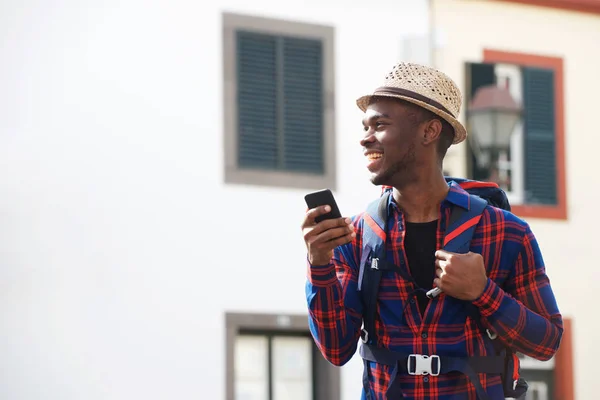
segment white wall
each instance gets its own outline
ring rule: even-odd
[[[161,1],[8,0],[0,3],[0,369],[0,399],[14,400],[224,399],[224,311],[304,313],[305,254],[299,226],[304,209],[303,190],[282,190],[222,185],[221,11],[228,10],[335,25],[336,29],[337,132],[339,181],[338,200],[345,214],[357,213],[379,192],[367,182],[358,141],[361,133],[360,116],[353,99],[374,86],[399,57],[403,34],[425,34],[427,13],[424,0],[377,0],[351,7],[339,0],[281,2],[265,0],[204,3],[179,0]],[[361,365],[356,361],[344,369],[344,399],[356,398],[360,389]]]
[[[597,246],[597,205],[600,200],[600,193],[595,186],[598,182],[597,169],[594,164],[600,145],[600,136],[596,134],[595,119],[597,104],[596,97],[600,90],[600,80],[596,78],[600,67],[600,57],[596,51],[600,42],[600,16],[492,1],[452,0],[436,0],[434,4],[436,27],[445,39],[445,46],[437,51],[437,66],[451,75],[464,88],[464,62],[482,60],[484,48],[562,57],[564,61],[566,169],[568,221],[542,220],[528,219],[542,249],[551,281],[562,313],[574,319],[574,374],[577,399],[597,398],[596,377],[600,348],[597,343],[600,320],[591,316],[597,315],[596,303],[591,290],[600,277],[593,251]],[[461,175],[466,168],[464,146],[459,145],[449,155],[446,167]]]

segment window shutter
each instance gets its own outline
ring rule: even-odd
[[[242,31],[238,31],[236,40],[237,46],[237,97],[238,123],[237,127],[238,137],[238,165],[242,168],[276,169],[278,164],[278,145],[277,98],[277,40],[273,36]]]
[[[526,202],[536,204],[557,204],[556,172],[555,127],[555,119],[554,72],[551,70],[535,68],[523,68],[524,118],[524,141]]]
[[[294,38],[238,31],[237,36],[237,71],[238,145],[238,165],[242,168],[255,168],[320,174],[324,172],[323,113],[323,88],[322,77],[323,65],[322,44],[320,40]]]
[[[470,98],[472,98],[478,89],[483,86],[494,84],[496,83],[495,68],[495,64],[479,63],[470,63]]]
[[[324,111],[323,106],[322,61],[322,42],[317,40],[290,38],[284,38],[283,43],[283,106],[284,128],[283,163],[284,169],[292,171],[315,173],[324,173],[323,115]]]

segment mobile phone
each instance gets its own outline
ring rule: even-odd
[[[331,211],[325,214],[319,215],[314,221],[318,223],[324,220],[328,219],[332,219],[341,218],[342,216],[339,209],[334,197],[330,189],[322,189],[305,195],[305,200],[309,210],[321,206],[328,205],[331,207]]]

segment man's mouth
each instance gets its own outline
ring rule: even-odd
[[[383,153],[379,152],[372,151],[365,153],[365,155],[367,159],[367,169],[373,173],[381,167]]]
[[[382,158],[383,154],[378,152],[374,152],[366,155],[367,159],[370,161],[376,160]]]

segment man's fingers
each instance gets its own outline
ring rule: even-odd
[[[341,237],[348,235],[352,236],[354,233],[352,225],[348,225],[344,227],[339,227],[328,229],[322,232],[317,234],[311,238],[309,240],[312,245],[326,244],[328,242],[333,241]],[[313,230],[316,231],[317,227]]]
[[[454,253],[450,251],[443,250],[439,250],[435,252],[435,258],[439,258],[441,260],[448,260],[448,261],[453,257],[457,257],[462,255],[458,253]]]
[[[316,223],[315,219],[320,215],[327,214],[330,210],[330,206],[326,205],[325,206],[321,206],[311,209],[307,210],[304,217],[302,221],[301,228],[304,229],[311,226],[314,226]]]
[[[310,232],[309,236],[315,236],[321,234],[321,233],[331,229],[342,227],[350,229],[354,229],[352,222],[350,218],[339,218],[335,219],[330,219],[322,221],[315,225],[314,220],[311,224],[302,226],[305,228],[309,226],[313,226],[313,228]]]
[[[332,208],[328,205],[323,205],[325,206],[321,206],[311,209],[309,209],[306,213],[305,219],[305,223],[307,222],[310,224],[314,224],[317,217],[324,214],[328,213],[331,209]]]
[[[456,255],[456,253],[454,253],[443,250],[440,249],[435,252],[435,256],[437,259],[446,260],[450,259],[451,257]]]
[[[331,245],[332,249],[333,249],[339,246],[346,244],[350,242],[354,239],[356,233],[352,232],[329,242],[327,242]]]
[[[306,211],[302,224],[302,228],[308,227],[316,224],[315,219],[319,216],[327,213],[331,210],[329,205],[323,205],[325,206],[320,206]]]

